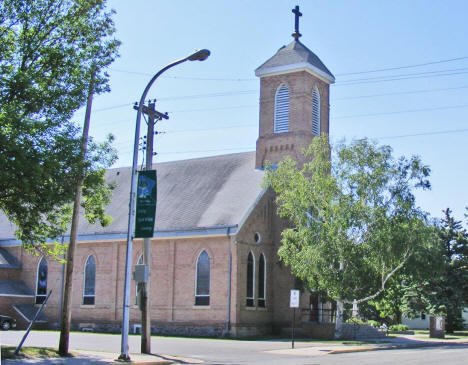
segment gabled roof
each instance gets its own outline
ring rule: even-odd
[[[24,303],[20,303],[18,304],[14,304],[13,307],[27,322],[31,322],[34,318],[39,308],[34,305],[35,304]],[[41,311],[36,319],[35,323],[44,323],[48,322],[48,318],[43,311],[42,312]]]
[[[20,262],[12,255],[7,251],[4,249],[0,247],[0,268],[19,269],[21,268]]]
[[[0,280],[0,296],[26,297],[34,297],[34,294],[23,282],[14,280]]]
[[[255,168],[255,152],[241,153],[154,164],[157,171],[157,202],[155,232],[155,236],[162,236],[185,235],[188,231],[204,234],[216,232],[225,232],[228,227],[232,228],[231,233],[235,233],[235,227],[240,224],[263,190],[262,185],[264,172]],[[81,216],[78,231],[82,239],[91,239],[124,237],[127,231],[131,167],[109,169],[106,176],[107,181],[117,185],[110,203],[106,210],[114,219],[111,224],[102,228],[99,224],[91,225]],[[4,219],[0,219],[0,245],[3,239],[12,238],[3,236],[5,232],[13,232],[8,230],[10,223]]]
[[[289,45],[281,47],[274,56],[269,59],[259,67],[255,71],[256,76],[262,76],[274,73],[284,72],[296,70],[305,69],[315,75],[329,84],[335,82],[334,76],[316,55],[299,41],[294,40]]]

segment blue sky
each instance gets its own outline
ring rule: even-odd
[[[260,0],[254,1],[200,0],[142,1],[112,0],[108,5],[117,11],[115,18],[118,39],[122,40],[121,57],[110,67],[111,93],[95,97],[90,132],[97,140],[109,133],[115,134],[119,158],[116,166],[129,166],[131,162],[136,112],[132,108],[132,103],[138,101],[145,86],[154,73],[167,64],[190,53],[195,49],[208,48],[213,54],[204,62],[186,62],[170,70],[156,81],[148,96],[157,99],[157,110],[169,113],[170,120],[158,123],[156,129],[162,133],[155,140],[156,162],[166,161],[254,150],[258,132],[258,115],[259,81],[254,74],[255,69],[274,54],[281,46],[291,42],[294,25],[293,7],[298,4],[303,15],[300,21],[301,41],[321,58],[336,78],[336,84],[331,86],[330,109],[330,135],[332,141],[368,137],[393,147],[396,156],[419,155],[431,168],[432,191],[417,194],[418,204],[434,216],[440,216],[443,209],[450,207],[458,219],[463,219],[464,207],[468,205],[468,20],[468,2],[461,0],[411,0],[377,1],[365,0],[317,1]],[[81,124],[85,112],[81,110],[75,114],[76,121]]]

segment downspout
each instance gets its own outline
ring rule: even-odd
[[[228,284],[227,289],[228,287],[227,304],[227,317],[225,327],[224,336],[228,336],[230,332],[231,318],[231,289],[232,267],[232,255],[231,246],[230,231],[230,227],[228,227],[226,231],[226,235],[228,240]]]

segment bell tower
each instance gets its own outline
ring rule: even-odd
[[[299,41],[299,18],[302,14],[297,6],[292,11],[295,16],[295,30],[292,35],[294,39],[289,45],[281,47],[276,54],[255,70],[255,75],[260,78],[260,102],[259,135],[256,145],[256,168],[264,168],[267,161],[275,165],[288,155],[302,165],[302,148],[307,148],[315,136],[319,136],[323,133],[329,133],[329,85],[336,81],[332,74],[317,56]]]

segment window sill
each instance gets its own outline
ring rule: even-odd
[[[86,308],[91,309],[96,308],[96,305],[88,305],[82,304],[81,303],[80,308]]]
[[[211,309],[210,305],[195,305],[191,308],[195,309],[199,309],[202,310]]]
[[[244,309],[248,311],[268,311],[268,308],[267,307],[263,307],[253,306],[254,307],[245,306]]]

